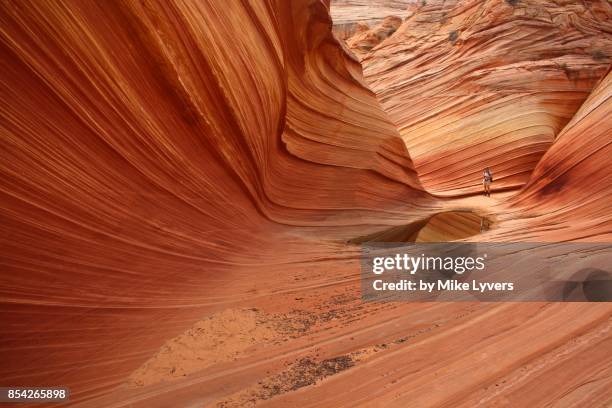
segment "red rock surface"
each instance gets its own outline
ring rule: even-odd
[[[600,406],[610,400],[610,305],[545,303],[511,304],[438,303],[364,304],[359,297],[359,246],[344,244],[349,239],[409,223],[435,219],[428,236],[444,236],[447,225],[434,215],[441,211],[471,211],[490,214],[498,223],[479,240],[610,240],[610,76],[600,85],[556,139],[539,163],[524,190],[504,202],[477,197],[439,201],[425,192],[399,133],[361,77],[361,68],[333,37],[327,8],[319,1],[242,2],[44,3],[37,1],[1,4],[1,38],[0,239],[1,385],[67,385],[72,389],[71,405],[85,407],[243,406],[254,402],[279,406],[382,406],[482,404]],[[554,76],[555,92],[571,87],[567,100],[552,96],[547,107],[560,106],[558,127],[568,121],[603,72],[603,64],[580,54],[567,61],[579,74],[573,85],[533,63],[533,76]],[[458,188],[451,187],[448,169],[439,169],[439,179],[424,171],[424,185],[436,192],[472,191],[475,181],[460,175]],[[450,150],[441,163],[452,169],[482,165]],[[567,20],[609,43],[599,30],[609,23],[571,19]],[[504,157],[524,142],[531,153],[532,139],[526,136],[501,144]],[[421,93],[436,91],[436,77],[421,86]],[[388,83],[390,89],[402,87],[401,74]],[[416,148],[417,170],[427,163]],[[520,173],[498,170],[502,180]],[[407,101],[413,96],[411,87],[401,89]],[[560,180],[570,193],[554,191]],[[588,12],[607,14],[605,5]],[[575,33],[578,48],[587,40]],[[507,78],[498,70],[490,80]],[[512,130],[522,122],[506,121]],[[522,158],[517,168],[530,168]],[[420,113],[436,111],[428,104]],[[600,184],[585,184],[594,176]]]

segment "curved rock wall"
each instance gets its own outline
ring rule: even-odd
[[[0,377],[4,385],[70,385],[75,406],[140,407],[208,404],[225,398],[281,405],[455,405],[482,401],[542,406],[567,401],[594,406],[608,400],[610,306],[589,304],[364,304],[359,297],[359,247],[343,244],[351,239],[414,222],[417,226],[439,211],[466,211],[463,200],[436,201],[422,187],[400,135],[364,83],[359,64],[344,53],[332,34],[326,4],[314,0],[237,2],[106,2],[91,1],[1,3],[0,58]],[[370,75],[379,70],[389,94],[378,94],[416,153],[416,163],[427,188],[446,195],[474,191],[482,164],[497,159],[494,172],[506,188],[519,186],[603,72],[609,40],[608,5],[567,5],[556,10],[554,23],[520,15],[531,7],[486,4],[490,13],[468,13],[474,2],[457,6],[451,20],[466,31],[453,40],[465,48],[449,53],[448,35],[428,32],[450,3],[419,6],[414,18],[403,26],[414,41],[392,45],[395,35],[375,48],[375,54],[394,47],[405,54],[373,56]],[[609,239],[609,75],[564,129],[530,177],[527,187],[505,206],[490,232],[475,239]],[[344,374],[284,396],[269,395],[279,377],[286,391],[317,383],[321,372]],[[467,136],[469,127],[507,129],[510,136],[484,132],[484,140]],[[446,234],[449,222],[435,217],[432,239]],[[501,153],[478,155],[472,147],[492,142]],[[462,142],[437,131],[435,116],[442,128],[457,128]],[[548,50],[560,54],[530,63],[525,59]],[[149,385],[132,390],[121,386],[128,378]],[[567,51],[599,44],[591,56]],[[431,384],[450,378],[443,391],[430,393]],[[444,136],[442,139],[416,139],[419,134]],[[414,44],[431,44],[427,55]],[[457,94],[444,94],[450,82]],[[590,384],[587,397],[580,386]]]
[[[345,55],[331,33],[331,22],[324,5],[317,1],[278,2],[101,2],[88,1],[3,3],[0,11],[2,80],[0,181],[2,270],[0,292],[3,313],[1,378],[4,384],[41,385],[63,383],[73,388],[73,401],[98,395],[119,384],[163,343],[210,310],[247,294],[258,282],[236,283],[240,276],[252,276],[255,267],[276,275],[284,262],[330,256],[331,244],[303,244],[310,231],[287,233],[286,225],[305,225],[322,229],[394,222],[415,214],[415,206],[426,201],[403,142],[371,92],[363,87],[360,66]]]
[[[563,1],[494,1],[472,0],[463,2],[447,1],[431,1],[414,5],[414,13],[393,36],[376,47],[363,60],[366,78],[405,140],[423,184],[428,191],[443,195],[460,195],[479,191],[482,168],[489,166],[494,170],[496,190],[519,188],[526,183],[535,165],[579,107],[612,61],[612,6],[606,1],[570,3]]]
[[[512,230],[515,237],[528,234],[557,241],[578,240],[609,242],[612,236],[612,162],[612,121],[610,114],[612,107],[612,74],[609,70],[607,75],[596,87],[576,114],[563,130],[535,168],[532,176],[524,189],[509,200],[508,220],[506,230]],[[522,219],[517,226],[512,219],[517,216]]]

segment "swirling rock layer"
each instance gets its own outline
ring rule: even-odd
[[[506,239],[519,239],[526,234],[520,229],[528,229],[529,236],[547,240],[579,240],[608,242],[612,237],[612,174],[610,170],[612,162],[612,121],[610,114],[612,107],[612,74],[609,70],[604,79],[598,84],[573,118],[562,131],[538,164],[524,189],[508,201],[509,210],[503,212]]]
[[[0,292],[3,310],[1,384],[43,385],[68,384],[73,388],[73,402],[103,393],[122,381],[168,339],[184,329],[185,324],[253,288],[254,281],[241,281],[241,272],[253,277],[262,266],[329,256],[337,244],[305,243],[311,229],[295,232],[288,226],[326,227],[341,237],[344,229],[362,229],[416,216],[416,206],[428,204],[402,140],[372,94],[361,83],[361,67],[343,52],[331,33],[328,11],[321,2],[166,2],[120,3],[72,2],[43,3],[36,1],[2,4],[1,160],[0,169],[2,274]]]
[[[429,2],[413,6],[415,11],[391,38],[378,45],[363,61],[366,78],[405,140],[424,186],[430,191],[445,195],[467,194],[481,189],[479,182],[482,169],[488,166],[493,169],[496,189],[510,189],[522,186],[543,154],[589,94],[592,88],[603,75],[612,60],[612,6],[606,1],[572,4],[562,1],[519,1],[515,2],[474,0],[463,2]]]
[[[432,222],[422,239],[462,238],[467,201],[437,200],[424,191],[404,142],[373,94],[364,85],[359,64],[335,40],[326,6],[317,0],[243,2],[3,2],[0,11],[1,94],[0,115],[0,308],[0,377],[2,385],[68,385],[72,392],[70,405],[88,407],[240,406],[254,402],[278,406],[451,405],[485,403],[535,406],[548,404],[603,405],[610,398],[610,306],[585,304],[364,304],[359,297],[359,246],[345,244],[352,238],[374,234],[407,224]],[[609,77],[563,131],[536,169],[526,189],[503,206],[504,214],[481,239],[555,239],[554,229],[564,229],[563,239],[609,239],[610,220],[605,202],[609,195]],[[559,104],[559,117],[566,121],[600,74],[602,63],[573,55],[567,65],[580,71],[574,86],[562,78],[553,89],[570,89],[566,104],[559,98],[542,105],[545,113]],[[459,175],[460,187],[449,187],[448,169],[438,169],[440,180],[423,170],[423,150],[415,149],[426,185],[442,192],[471,191],[473,182]],[[597,33],[603,48],[608,39],[598,31],[608,23],[571,18],[567,22]],[[450,149],[444,167],[478,166]],[[514,77],[494,68],[495,75],[478,85],[489,89],[493,78],[512,88]],[[390,88],[402,87],[407,99],[417,91],[404,85],[400,75]],[[419,92],[434,92],[440,79],[431,73],[432,82]],[[533,65],[533,77],[557,75]],[[461,216],[441,217],[435,213],[462,209]],[[608,10],[599,4],[587,12],[599,16]],[[554,191],[560,179],[572,194]],[[527,151],[533,153],[533,140],[525,136]],[[465,106],[455,113],[473,119]],[[515,151],[513,138],[501,148]],[[576,139],[587,140],[583,150],[577,149]],[[583,185],[594,176],[601,184]],[[420,114],[436,111],[426,104]],[[378,45],[382,50],[396,35]],[[536,233],[524,235],[530,225]]]

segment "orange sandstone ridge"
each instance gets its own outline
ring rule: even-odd
[[[3,3],[0,7],[2,68],[0,160],[0,302],[2,310],[0,383],[8,385],[71,387],[71,407],[253,406],[472,406],[479,404],[598,406],[609,402],[612,373],[609,354],[612,306],[605,304],[362,303],[359,282],[360,238],[371,236],[429,241],[441,239],[610,241],[610,78],[605,63],[609,48],[609,5],[556,6],[567,33],[565,38],[526,8],[483,1],[486,13],[470,13],[473,2],[454,8],[449,18],[462,32],[453,46],[429,19],[445,7],[425,6],[364,58],[369,90],[358,63],[334,37],[327,4],[314,0],[239,2],[153,2],[118,4],[72,1]],[[525,187],[519,193],[485,201],[480,197],[441,199],[429,194],[452,195],[475,192],[483,163],[491,162],[503,188]],[[492,218],[492,229],[471,238],[473,217],[467,211]],[[561,48],[581,49],[592,41],[603,54],[556,56]],[[510,55],[540,55],[550,52],[544,61],[504,60]],[[460,129],[461,143],[448,131],[440,143],[438,127]],[[566,63],[569,74],[563,77],[553,63]],[[408,30],[424,17],[423,32]],[[503,41],[494,41],[488,30],[498,31]],[[450,85],[454,96],[437,94]],[[492,65],[473,65],[482,58]],[[476,98],[467,91],[481,89]]]

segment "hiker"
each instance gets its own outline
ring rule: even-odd
[[[483,174],[483,181],[484,193],[485,195],[490,197],[490,186],[493,180],[492,174],[491,170],[488,167],[484,169]]]
[[[484,217],[481,217],[480,230],[480,232],[488,231],[490,226],[489,221],[489,220]]]

